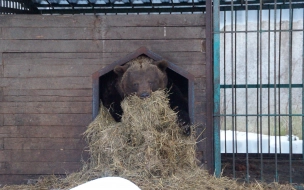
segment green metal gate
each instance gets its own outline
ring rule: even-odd
[[[243,180],[247,182],[257,180],[269,182],[275,182],[303,183],[304,179],[302,175],[304,171],[304,146],[303,142],[304,132],[304,92],[303,88],[304,74],[304,44],[303,40],[304,32],[304,2],[293,0],[239,0],[233,1],[213,0],[213,30],[214,108],[214,133],[215,173],[218,177],[222,171],[224,175]]]

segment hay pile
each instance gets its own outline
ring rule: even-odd
[[[156,91],[148,99],[141,99],[136,96],[132,96],[125,99],[122,103],[122,107],[124,111],[122,118],[122,122],[116,123],[107,110],[102,105],[99,114],[89,126],[84,135],[88,143],[90,158],[89,162],[85,162],[82,171],[68,175],[66,178],[58,178],[53,176],[42,179],[33,185],[23,186],[10,186],[6,189],[67,189],[97,178],[108,176],[120,176],[130,180],[144,190],[165,189],[261,189],[267,187],[279,189],[289,189],[292,187],[282,186],[276,184],[264,185],[256,184],[244,186],[226,178],[215,178],[202,169],[198,168],[195,156],[195,140],[194,133],[189,137],[183,135],[181,130],[176,123],[177,117],[175,112],[170,109],[166,92],[162,91]]]
[[[141,99],[136,96],[132,96],[125,99],[122,103],[122,107],[124,111],[121,123],[116,123],[105,109],[101,108],[99,117],[93,122],[90,125],[85,133],[90,150],[90,162],[89,167],[94,170],[98,170],[101,176],[120,176],[128,178],[139,178],[144,181],[151,179],[167,178],[183,171],[188,171],[197,168],[195,160],[195,145],[194,134],[190,138],[183,135],[181,130],[176,123],[177,117],[175,112],[170,109],[168,99],[164,91],[156,91],[149,99]]]

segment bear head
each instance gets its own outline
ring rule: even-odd
[[[156,61],[146,57],[141,56],[134,60],[129,62],[124,65],[114,67],[114,71],[118,76],[116,87],[117,90],[121,96],[121,97],[125,97],[129,95],[134,94],[141,98],[145,98],[150,96],[151,92],[153,92],[159,89],[163,89],[167,87],[168,80],[166,72],[166,68],[168,67],[168,63],[164,60]]]

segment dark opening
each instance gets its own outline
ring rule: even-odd
[[[190,123],[189,110],[188,106],[189,102],[188,93],[188,79],[168,68],[166,71],[168,78],[168,82],[167,89],[170,89],[169,94],[170,104],[171,108],[178,112],[181,117],[186,118],[186,122]],[[117,91],[115,87],[116,83],[117,77],[113,70],[99,77],[99,97],[100,103],[99,101],[99,106],[101,102],[110,111],[111,114],[116,121],[121,121],[122,110],[120,104],[122,99]]]

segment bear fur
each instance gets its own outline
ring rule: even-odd
[[[179,125],[183,128],[186,135],[190,135],[190,120],[188,112],[188,99],[184,97],[182,93],[176,84],[175,84],[168,78],[166,70],[168,66],[168,64],[165,60],[155,61],[152,59],[145,56],[140,56],[130,61],[124,65],[120,66],[116,66],[113,71],[117,76],[111,76],[110,81],[103,85],[103,88],[101,88],[101,99],[105,107],[108,108],[110,113],[116,121],[121,121],[122,110],[120,106],[120,102],[127,96],[132,95],[136,95],[142,98],[149,97],[151,93],[157,90],[167,88],[169,92],[169,101],[171,109],[177,112],[178,119]]]
[[[165,60],[157,61],[153,61],[152,59],[141,56],[134,60],[122,66],[116,66],[113,71],[118,75],[118,79],[116,88],[122,98],[128,96],[132,94],[136,95],[139,97],[144,98],[149,97],[151,93],[159,89],[165,89],[167,85],[168,81],[166,71],[168,64]]]

